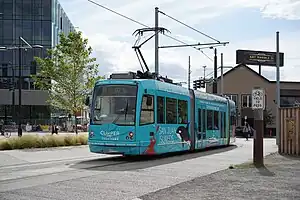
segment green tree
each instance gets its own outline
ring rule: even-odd
[[[274,120],[275,118],[272,113],[271,109],[266,109],[268,110],[264,110],[264,130],[265,134],[263,135],[267,135],[268,134],[267,131],[267,125],[271,125],[274,124]]]
[[[98,64],[95,64],[96,58],[91,58],[92,48],[88,44],[88,40],[83,38],[81,32],[70,32],[67,36],[62,33],[60,35],[60,43],[54,48],[48,50],[48,57],[44,58],[34,57],[40,69],[37,74],[33,78],[37,87],[49,91],[49,98],[48,102],[53,106],[57,108],[69,111],[69,113],[75,116],[77,112],[81,111],[84,107],[84,100],[86,96],[91,90],[96,79],[100,78],[102,77],[97,76],[98,70]],[[77,120],[75,120],[75,131],[77,135]]]
[[[271,109],[267,109],[269,110],[264,110],[264,121],[266,124],[267,125],[272,125],[274,122],[275,117],[273,115]]]

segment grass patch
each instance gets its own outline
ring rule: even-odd
[[[49,135],[45,136],[31,135],[25,135],[21,137],[9,138],[4,140],[0,140],[0,150],[9,150],[18,149],[39,148],[43,148],[56,147],[67,146],[86,145],[89,138],[85,135],[69,135],[65,136]]]
[[[267,167],[271,167],[275,165],[276,164],[273,164],[265,162],[263,166],[259,166],[257,167],[252,163],[254,162],[249,162],[251,161],[240,164],[236,165],[231,165],[230,164],[229,169],[245,169],[256,168]]]
[[[247,162],[240,164],[236,165],[232,165],[228,168],[231,169],[244,169],[255,168],[254,164],[252,163],[254,162]]]

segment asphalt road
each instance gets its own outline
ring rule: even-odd
[[[107,199],[111,200],[118,199],[126,199],[130,200],[140,196],[179,184],[203,176],[228,168],[229,165],[242,163],[252,158],[252,140],[247,142],[242,139],[237,139],[237,146],[230,147],[199,152],[190,154],[163,156],[152,158],[138,158],[132,159],[115,156],[98,155],[89,153],[88,148],[84,147],[65,148],[42,150],[33,150],[11,151],[0,152],[0,200],[22,200],[67,199],[73,200],[80,199]],[[271,153],[276,151],[275,139],[265,139],[265,154]]]
[[[267,157],[265,160],[265,168],[259,168],[244,166],[238,169],[230,169],[224,170],[205,176],[201,177],[155,192],[137,198],[136,200],[156,200],[160,199],[185,200],[197,200],[201,199],[224,200],[241,199],[246,200],[250,199],[273,200],[300,200],[300,158],[285,157],[276,153]]]

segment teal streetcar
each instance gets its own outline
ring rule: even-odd
[[[236,110],[235,103],[227,98],[220,96],[185,88],[172,83],[156,79],[123,78],[119,77],[98,81],[95,85],[91,99],[88,97],[85,104],[90,106],[90,121],[88,141],[90,151],[95,153],[133,155],[154,154],[159,154],[171,152],[188,151],[192,151],[213,146],[225,146],[235,142],[234,132],[236,119]]]

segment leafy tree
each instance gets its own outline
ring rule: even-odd
[[[271,109],[267,109],[269,110],[264,110],[264,131],[266,136],[267,132],[267,125],[271,125],[274,124],[274,120],[275,118],[272,113]]]
[[[81,32],[70,32],[67,36],[62,33],[60,35],[60,43],[54,48],[48,50],[48,57],[44,58],[34,57],[40,69],[37,74],[33,78],[37,87],[49,91],[49,98],[48,102],[53,106],[60,109],[69,111],[74,116],[84,108],[84,99],[91,89],[96,79],[100,78],[102,77],[97,76],[98,70],[98,64],[95,64],[96,58],[91,58],[92,48],[88,44],[88,40],[83,38]],[[75,131],[77,135],[77,120],[75,120]]]
[[[266,125],[272,125],[274,122],[275,117],[272,115],[272,113],[271,109],[267,109],[269,110],[264,110],[264,121]]]

